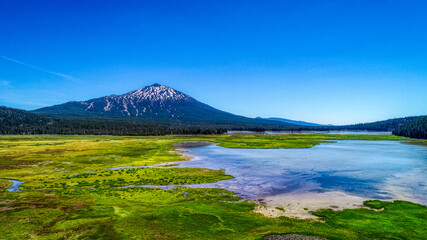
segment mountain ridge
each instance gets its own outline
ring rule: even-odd
[[[269,120],[278,121],[286,123],[294,124],[300,126],[333,126],[331,125],[326,125],[314,123],[307,122],[303,121],[293,120],[282,118],[273,117],[265,118],[257,117],[257,119],[262,119]]]
[[[201,102],[182,92],[161,84],[156,83],[151,85],[119,95],[115,94],[83,101],[71,101],[61,104],[34,110],[32,112],[52,117],[71,118],[123,118],[148,119],[158,121],[187,122],[230,123],[237,124],[241,123],[248,124],[270,125],[281,126],[296,126],[295,124],[291,124],[270,120],[249,118],[233,114],[219,110]]]

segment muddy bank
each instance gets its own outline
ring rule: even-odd
[[[185,148],[190,148],[201,147],[205,146],[214,145],[215,143],[204,141],[186,141],[188,142],[183,142],[176,144],[174,144],[174,148],[178,149]]]
[[[284,235],[270,235],[266,237],[265,238],[265,239],[270,240],[328,240],[326,239],[314,236],[308,236],[296,234],[286,234]]]

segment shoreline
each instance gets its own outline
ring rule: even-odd
[[[248,198],[234,191],[242,200],[256,203],[257,205],[253,211],[253,212],[262,214],[267,217],[275,218],[283,216],[297,219],[318,220],[317,216],[311,214],[311,212],[323,209],[330,209],[337,211],[347,209],[364,208],[363,202],[370,199],[360,197],[351,195],[338,191],[334,191],[321,193],[302,191],[271,196],[266,196],[262,199],[254,199]],[[189,152],[185,149],[191,148],[207,146],[215,144],[215,143],[203,141],[189,141],[173,145],[176,152],[190,161],[196,156],[184,155]],[[222,189],[233,191],[233,189],[221,188]]]
[[[331,209],[334,211],[338,211],[346,209],[364,208],[363,202],[369,199],[347,194],[339,191],[331,191],[322,193],[302,192],[291,194],[290,193],[266,197],[263,201],[264,204],[260,204],[255,208],[254,212],[260,213],[268,217],[276,218],[282,216],[299,219],[311,219],[316,220],[318,217],[310,213],[322,209]]]

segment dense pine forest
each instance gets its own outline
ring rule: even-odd
[[[234,122],[226,123],[198,122],[187,122],[139,119],[96,118],[92,119],[78,118],[55,118],[33,113],[23,110],[0,106],[0,134],[61,134],[70,135],[74,134],[79,135],[129,135],[133,136],[142,135],[194,134],[220,134],[225,133],[229,130],[262,132],[265,131],[321,131],[340,130],[373,131],[393,131],[393,134],[403,136],[414,138],[426,138],[427,120],[427,116],[399,118],[369,123],[341,126],[296,126],[257,124],[242,123],[238,124]]]
[[[427,139],[427,116],[422,116],[415,119],[410,122],[404,124],[393,130],[393,134],[401,136],[406,136],[406,137],[422,139]]]
[[[89,119],[81,118],[53,118],[29,112],[24,110],[16,109],[0,106],[0,134],[63,134],[70,135],[74,134],[79,135],[129,135],[133,136],[142,135],[157,135],[180,134],[221,134],[236,128],[243,130],[259,131],[272,130],[283,130],[286,128],[278,128],[274,126],[250,124],[223,123],[201,122],[183,122],[175,121],[175,122],[160,120],[134,119],[100,118]]]
[[[196,124],[170,124],[163,122],[157,122],[107,119],[63,119],[46,117],[41,115],[32,113],[22,110],[5,107],[0,107],[0,134],[71,134],[84,135],[88,134],[93,135],[155,135],[178,134],[220,134],[226,132],[226,126],[222,126],[204,125],[200,123]]]
[[[81,135],[155,135],[182,134],[220,134],[225,133],[229,130],[253,131],[257,132],[270,131],[291,131],[314,130],[330,130],[327,128],[318,128],[303,126],[295,126],[259,124],[228,122],[217,123],[200,121],[196,122],[190,122],[170,121],[149,119],[123,118],[59,118],[49,117],[23,110],[4,107],[0,107],[0,134],[63,134],[70,135],[74,134]]]
[[[357,130],[378,131],[391,131],[397,128],[403,124],[408,123],[412,121],[418,117],[414,116],[411,116],[413,117],[398,118],[380,121],[373,122],[369,123],[362,123],[358,124],[341,126],[337,126],[337,128],[341,129],[350,130]]]

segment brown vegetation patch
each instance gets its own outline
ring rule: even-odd
[[[21,156],[0,156],[0,160],[12,160],[19,157]]]
[[[4,201],[0,201],[0,205],[8,205],[13,203],[15,201],[13,200],[2,200]]]
[[[197,147],[208,146],[214,144],[214,143],[206,141],[186,141],[188,142],[183,142],[175,144],[174,145],[175,148],[192,148]]]
[[[3,211],[12,210],[15,208],[5,207],[0,207],[0,212]]]
[[[74,152],[78,150],[64,149],[46,149],[42,151],[37,151],[33,153],[38,154],[59,154],[67,152]]]
[[[87,206],[89,205],[87,205],[83,202],[81,201],[77,201],[74,206],[73,208],[76,209],[83,208]]]
[[[316,236],[310,236],[295,234],[286,234],[282,235],[270,235],[266,237],[265,238],[265,239],[270,240],[326,240],[328,239],[318,237]]]
[[[0,169],[15,169],[19,168],[26,167],[36,166],[38,162],[39,161],[31,160],[17,160],[13,161],[0,161]]]

